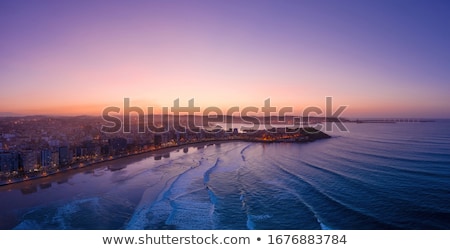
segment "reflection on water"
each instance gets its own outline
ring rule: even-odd
[[[64,178],[59,180],[58,179],[57,184],[63,184],[68,182],[68,178]]]
[[[166,153],[156,155],[154,156],[154,160],[161,160],[163,158],[170,158],[170,152],[164,152]],[[177,151],[178,153],[178,150]]]
[[[36,185],[29,185],[31,186],[24,187],[20,189],[22,194],[26,195],[29,194],[37,192],[38,190]]]
[[[47,182],[39,184],[40,188],[42,189],[46,189],[51,187],[52,185],[52,183],[50,182]]]

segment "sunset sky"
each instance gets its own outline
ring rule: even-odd
[[[133,106],[171,106],[177,97],[184,106],[194,97],[196,105],[201,107],[216,106],[224,110],[233,106],[251,106],[262,107],[265,99],[270,98],[273,106],[291,106],[298,112],[309,106],[324,106],[326,96],[333,96],[334,106],[349,105],[344,117],[450,118],[450,1],[415,1],[411,0],[361,1],[326,1],[298,0],[265,1],[259,0],[229,1],[39,1],[1,0],[0,8],[0,113],[76,115],[82,114],[100,115],[104,107],[115,105],[123,107],[123,98],[130,98]]]

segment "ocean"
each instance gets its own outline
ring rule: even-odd
[[[231,229],[355,229],[450,229],[450,120],[439,120],[435,122],[411,123],[346,123],[349,132],[334,131],[328,132],[333,138],[307,143],[272,143],[228,142],[192,147],[179,148],[173,151],[119,162],[112,166],[106,164],[30,182],[0,187],[0,229]]]

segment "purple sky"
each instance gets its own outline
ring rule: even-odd
[[[121,105],[124,97],[129,97],[135,106],[170,106],[177,97],[184,105],[192,97],[200,107],[217,106],[223,109],[233,106],[262,106],[265,99],[270,98],[275,106],[292,106],[297,112],[308,106],[324,106],[325,96],[333,96],[335,105],[350,105],[343,116],[352,117],[421,117],[450,118],[450,1],[444,1],[253,1],[40,1],[2,0],[0,6],[0,111],[24,114],[89,114],[100,115],[104,106]]]

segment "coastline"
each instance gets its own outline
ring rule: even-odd
[[[130,162],[134,162],[150,157],[162,155],[178,150],[182,149],[186,147],[203,147],[210,144],[216,144],[239,141],[246,141],[241,139],[234,139],[230,140],[224,140],[204,141],[188,143],[180,145],[176,145],[159,148],[142,152],[135,153],[127,155],[119,156],[112,159],[106,159],[102,161],[95,162],[86,164],[87,165],[73,167],[47,174],[43,176],[41,175],[33,177],[26,179],[22,178],[13,180],[12,178],[10,182],[0,182],[0,192],[6,187],[13,187],[15,188],[20,186],[20,184],[27,184],[29,183],[38,184],[51,181],[61,176],[74,174],[88,171],[94,169],[102,167],[110,167],[116,165],[122,165],[126,164]]]
[[[124,161],[129,162],[130,160],[134,161],[148,157],[162,155],[186,147],[203,147],[209,144],[216,144],[240,141],[258,143],[300,143],[311,142],[320,139],[331,138],[328,134],[321,132],[315,135],[311,134],[307,140],[293,141],[289,139],[285,140],[269,140],[242,138],[237,137],[224,139],[213,139],[200,141],[190,142],[182,144],[172,145],[154,149],[150,149],[142,152],[130,153],[125,155],[121,155],[111,158],[109,158],[99,161],[87,163],[76,163],[64,169],[51,172],[45,172],[35,176],[31,177],[12,178],[7,181],[0,181],[0,192],[2,187],[21,184],[22,183],[33,183],[38,180],[53,179],[54,176],[61,176],[65,174],[72,174],[82,172],[87,170],[104,166],[117,165],[123,165]]]

